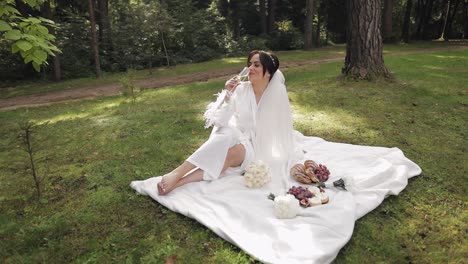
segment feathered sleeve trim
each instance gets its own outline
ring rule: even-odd
[[[219,111],[220,113],[221,108],[223,108],[223,103],[227,103],[228,104],[230,100],[229,100],[233,93],[225,89],[223,89],[220,93],[216,94],[213,95],[217,97],[216,101],[212,102],[211,103],[207,105],[206,110],[204,114],[205,124],[205,128],[208,128],[214,125],[218,126],[220,115]]]

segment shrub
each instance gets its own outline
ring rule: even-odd
[[[267,44],[271,49],[276,50],[286,50],[301,49],[304,44],[304,35],[300,31],[300,30],[293,26],[292,21],[288,20],[284,20],[276,23],[278,30],[271,34],[268,40]]]

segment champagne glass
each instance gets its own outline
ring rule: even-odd
[[[245,81],[247,80],[249,72],[249,68],[248,67],[244,67],[241,72],[239,72],[235,77],[234,75],[234,80],[238,82]]]

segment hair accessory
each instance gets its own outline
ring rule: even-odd
[[[276,66],[276,64],[274,58],[270,55],[272,54],[267,53],[269,52],[261,51],[263,53],[267,55],[268,55],[272,62],[274,66],[275,68]]]

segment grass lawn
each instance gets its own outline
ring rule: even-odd
[[[85,78],[67,80],[59,82],[43,81],[29,81],[19,82],[11,86],[0,85],[0,98],[9,98],[17,96],[27,95],[55,91],[71,89],[82,87],[91,87],[115,83],[119,83],[125,73],[105,73],[102,79],[96,79],[92,76]],[[245,65],[246,58],[242,57],[227,57],[200,63],[187,64],[183,64],[171,67],[166,67],[154,68],[150,70],[139,70],[131,71],[131,80],[140,80],[149,78],[172,77],[185,74],[197,73],[207,71],[213,71],[221,69],[233,69],[233,74]],[[301,50],[289,51],[280,51],[277,53],[282,62],[288,61],[307,60],[335,57],[335,56],[342,57],[344,62],[346,50],[344,45],[338,45],[305,51]],[[467,41],[451,42],[429,42],[418,42],[411,44],[389,44],[384,46],[384,54],[391,54],[397,52],[409,52],[424,49],[450,49],[468,45]]]
[[[130,181],[163,174],[182,161],[208,137],[209,131],[203,129],[202,114],[206,105],[223,85],[223,81],[210,81],[141,92],[134,104],[120,96],[34,108],[0,112],[0,183],[0,261],[7,263],[33,263],[40,262],[63,263],[73,262],[106,263],[110,262],[145,263],[162,263],[166,257],[176,256],[179,263],[250,263],[254,260],[236,247],[223,240],[195,221],[167,210],[147,197],[137,195],[128,186]],[[466,258],[466,235],[468,216],[466,209],[467,133],[468,51],[447,51],[395,56],[384,59],[397,78],[396,82],[340,82],[336,78],[343,63],[331,63],[288,69],[285,74],[295,119],[295,128],[307,135],[318,136],[330,141],[377,146],[398,147],[412,160],[422,167],[423,174],[410,180],[408,187],[398,196],[386,199],[381,206],[357,221],[353,237],[336,258],[336,263],[374,263],[379,262],[402,263],[463,263]],[[33,135],[33,145],[41,149],[36,154],[44,159],[38,165],[38,172],[43,178],[43,200],[36,202],[33,179],[28,168],[26,152],[22,151],[16,138],[19,120],[31,120],[40,124]],[[411,48],[395,49],[396,53]]]

